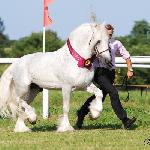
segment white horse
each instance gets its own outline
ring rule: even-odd
[[[92,66],[92,57],[95,53],[99,57],[105,58],[105,62],[109,64],[111,57],[109,52],[108,43],[108,36],[104,25],[97,24],[93,23],[89,23],[81,25],[72,32],[69,37],[66,44],[61,48],[54,52],[39,53],[29,54],[24,56],[9,66],[2,76],[0,82],[0,113],[3,118],[7,116],[15,118],[16,117],[18,118],[15,127],[14,132],[25,132],[30,130],[24,123],[25,119],[28,119],[31,123],[35,123],[37,118],[34,109],[29,105],[37,94],[41,91],[42,88],[48,89],[57,88],[61,88],[63,96],[63,113],[60,124],[57,130],[61,132],[70,130],[74,130],[70,123],[68,118],[70,99],[70,94],[73,89],[87,87],[92,81],[94,73],[94,70]],[[101,99],[102,95],[101,91],[97,87],[97,91],[93,90],[93,84],[91,88],[87,88],[87,92],[88,91],[97,95],[97,99]]]

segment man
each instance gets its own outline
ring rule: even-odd
[[[112,67],[108,66],[104,63],[103,63],[102,59],[100,59],[96,58],[94,62],[95,71],[94,78],[94,83],[98,84],[103,93],[103,97],[102,101],[104,101],[107,94],[109,94],[111,102],[111,105],[114,111],[117,116],[122,122],[124,126],[125,129],[127,129],[131,127],[136,120],[135,116],[131,119],[127,117],[127,113],[126,112],[123,108],[120,101],[118,92],[115,86],[113,85],[115,77],[115,58],[118,53],[126,60],[127,68],[128,68],[127,72],[127,76],[129,80],[133,75],[133,72],[132,65],[129,52],[127,51],[120,41],[112,39],[112,37],[114,29],[112,25],[110,24],[108,24],[104,27],[106,27],[109,37],[109,46],[111,50],[112,63]],[[81,128],[82,126],[85,115],[87,115],[89,111],[89,108],[91,101],[95,99],[95,95],[92,95],[92,96],[88,98],[86,102],[82,106],[80,110],[78,110],[77,115],[78,115],[77,122],[76,124],[78,128]]]

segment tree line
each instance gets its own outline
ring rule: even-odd
[[[141,21],[136,21],[135,20],[134,25],[129,35],[125,36],[115,37],[118,39],[122,42],[128,51],[130,52],[131,56],[150,56],[150,24],[145,20],[139,20]],[[131,81],[130,79],[131,84],[150,84],[150,69],[138,68],[134,68],[134,76]],[[117,82],[121,83],[122,81],[123,76],[126,74],[126,70],[125,68],[123,69],[119,69],[117,70],[119,75],[117,77]]]
[[[4,35],[5,27],[4,22],[0,17],[0,57],[20,57],[24,55],[36,52],[41,52],[42,50],[43,36],[43,32],[33,33],[31,35],[21,38],[17,40],[10,40],[8,35]],[[134,25],[129,35],[116,37],[115,38],[121,41],[128,51],[130,52],[131,56],[150,56],[150,24],[145,20],[134,21]],[[60,48],[65,42],[65,41],[59,38],[56,32],[50,30],[46,30],[46,51],[54,51]],[[143,69],[139,68],[139,69],[135,68],[134,71],[135,75],[134,77],[130,82],[133,84],[150,84],[150,77],[149,79],[150,73],[150,69]],[[121,83],[123,77],[126,73],[126,68],[118,68],[117,71],[117,76],[116,81],[117,83]]]

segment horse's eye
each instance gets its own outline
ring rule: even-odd
[[[101,40],[98,40],[95,46],[98,46],[101,42]]]

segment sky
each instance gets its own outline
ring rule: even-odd
[[[91,15],[93,12],[96,16],[97,22],[101,23],[103,22],[110,23],[114,26],[115,30],[115,36],[122,36],[130,34],[135,22],[144,19],[150,23],[150,0],[53,0],[53,3],[49,5],[49,16],[53,19],[53,24],[47,27],[48,30],[52,30],[56,32],[60,38],[66,40],[70,32],[83,23],[91,22]],[[5,26],[5,30],[4,34],[7,34],[10,39],[16,39],[16,40],[29,35],[34,32],[39,32],[43,30],[43,0],[0,0],[0,16],[3,21]]]

